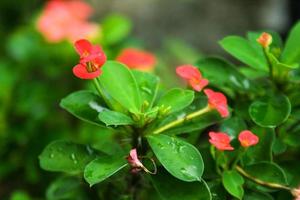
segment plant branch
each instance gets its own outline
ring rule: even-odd
[[[210,111],[212,109],[208,106],[206,106],[206,107],[202,109],[195,112],[191,113],[188,115],[182,118],[177,119],[159,128],[152,133],[154,134],[158,134],[164,131],[180,124],[186,121],[190,120],[203,114]]]
[[[282,189],[290,191],[292,191],[292,188],[288,187],[287,186],[276,183],[272,183],[263,181],[249,174],[245,171],[239,166],[237,166],[235,167],[238,172],[245,177],[260,185],[265,186],[271,188]]]

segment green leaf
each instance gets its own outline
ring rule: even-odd
[[[274,199],[270,194],[256,191],[246,191],[244,196],[244,200],[274,200]]]
[[[243,199],[244,192],[243,188],[244,180],[243,178],[237,171],[233,170],[231,171],[225,171],[222,175],[222,181],[225,188],[231,195],[239,199]]]
[[[46,192],[46,194],[47,200],[57,200],[74,199],[78,199],[77,197],[81,195],[81,181],[79,178],[75,177],[64,177],[60,178],[51,183]]]
[[[113,126],[124,125],[129,125],[134,124],[134,121],[128,116],[122,113],[121,113],[114,111],[109,110],[105,110],[105,111],[100,112],[98,117],[99,117],[100,120],[106,124],[106,126],[115,125]]]
[[[69,95],[61,100],[60,105],[63,108],[78,118],[84,121],[97,125],[104,126],[104,125],[98,118],[98,114],[105,109],[102,105],[106,105],[105,104],[101,98],[97,95],[92,92],[88,91],[78,91]]]
[[[276,94],[278,95],[267,96],[263,97],[258,100],[254,101],[250,106],[249,109],[249,113],[252,120],[257,124],[263,127],[268,127],[273,128],[279,125],[285,121],[289,116],[291,111],[291,105],[289,99],[285,95],[281,94]]]
[[[165,173],[162,173],[162,171],[158,171],[157,175],[151,176],[151,180],[155,188],[159,194],[162,200],[210,200],[212,199],[210,191],[205,181],[203,180],[200,182],[189,182],[189,183],[181,181]]]
[[[246,153],[243,157],[243,163],[249,165],[247,164],[252,164],[256,162],[265,161],[272,161],[273,157],[272,156],[272,149],[275,137],[275,134],[273,129],[258,127],[260,126],[257,126],[250,130],[259,137],[259,141],[258,144],[247,149]]]
[[[129,34],[132,28],[132,24],[130,20],[123,16],[117,15],[111,15],[107,17],[106,17],[101,24],[102,31],[103,35],[103,43],[107,45],[113,45],[120,42],[126,38]]]
[[[250,81],[242,74],[231,64],[224,60],[225,59],[210,57],[212,58],[205,58],[198,61],[196,65],[200,70],[203,74],[203,76],[209,80],[210,84],[214,85],[214,86],[219,88],[228,87],[236,90],[240,92],[243,91],[249,91],[252,85]]]
[[[300,39],[299,41],[300,35],[300,22],[298,22],[292,29],[289,34],[287,41],[286,40],[285,46],[281,55],[281,59],[280,60],[284,63],[290,65],[295,65],[299,64],[300,60],[300,47],[299,49],[300,43]]]
[[[259,53],[255,47],[253,47],[249,41],[241,37],[235,36],[229,36],[224,38],[224,39],[220,41],[221,46],[229,53],[233,56],[251,67],[255,69],[264,71],[268,71],[268,66],[266,58],[260,53]]]
[[[245,121],[242,118],[235,116],[228,119],[227,119],[221,124],[220,129],[221,132],[225,132],[226,133],[232,137],[232,139],[234,138],[238,138],[239,133],[247,128]]]
[[[201,155],[197,149],[192,145],[184,141],[177,138],[160,134],[162,135],[150,135],[146,137],[153,151],[158,159],[168,172],[178,179],[189,182],[196,181],[201,181],[201,177],[203,173],[204,168],[204,164]]]
[[[113,156],[115,157],[108,156],[104,156],[95,159],[87,165],[84,171],[84,177],[85,179],[90,185],[91,186],[104,180],[111,176],[122,169],[126,166],[127,166],[127,162],[125,158],[126,157],[118,156]]]
[[[190,90],[185,90],[178,88],[174,88],[165,93],[159,100],[157,104],[158,107],[162,106],[165,108],[171,107],[170,108],[170,113],[178,111],[183,109],[192,103],[192,102],[194,98],[194,92]]]
[[[135,113],[139,113],[141,108],[141,97],[140,93],[138,89],[137,83],[131,71],[124,65],[120,63],[113,61],[107,61],[101,68],[103,72],[101,76],[100,75],[100,80],[101,84],[106,92],[114,99],[120,103],[120,104],[131,112]]]
[[[58,140],[60,141],[55,141],[49,144],[42,152],[39,157],[40,165],[44,170],[51,171],[71,173],[78,173],[82,172],[85,167],[85,165],[95,158],[96,156],[92,149],[87,146],[82,145],[73,143],[72,142],[64,141]]]
[[[274,183],[285,185],[287,184],[287,178],[284,172],[277,164],[269,162],[260,162],[258,163],[252,164],[245,167],[244,166],[244,171],[249,174],[249,175],[265,182]]]
[[[140,91],[142,102],[143,104],[146,100],[149,104],[149,106],[147,107],[151,108],[152,107],[158,92],[159,86],[159,77],[156,76],[147,72],[143,72],[135,70],[132,70],[132,72],[136,80]]]

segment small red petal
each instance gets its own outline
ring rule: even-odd
[[[227,103],[227,100],[225,95],[220,92],[214,92],[213,90],[209,89],[205,89],[204,92],[207,96],[208,100],[208,103],[210,107],[215,109],[219,112],[222,117],[227,117],[229,114]]]
[[[83,54],[89,53],[89,55],[92,51],[93,47],[92,45],[88,40],[84,39],[79,39],[81,40],[77,40],[74,45],[76,50],[80,56],[85,55]]]
[[[85,66],[86,65],[79,64],[74,67],[73,68],[73,74],[77,77],[83,79],[93,79],[101,75],[101,73],[102,73],[100,69],[96,70],[98,71],[92,72],[88,72]]]
[[[125,48],[127,49],[123,49],[119,55],[117,56],[116,60],[126,65],[130,68],[135,69],[151,69],[155,66],[156,62],[156,58],[152,53],[138,49],[134,48]]]
[[[176,68],[176,72],[178,75],[184,79],[199,79],[199,81],[202,77],[202,76],[199,70],[195,67],[191,65],[183,65],[181,66],[180,66]]]
[[[235,149],[231,146],[230,141],[231,140],[229,136],[225,133],[219,132],[209,132],[209,136],[210,136],[209,142],[213,145],[219,150],[233,150]]]
[[[240,142],[243,147],[247,147],[255,145],[259,142],[259,138],[254,134],[250,131],[249,130],[245,130],[243,131],[239,134],[238,138]]]
[[[188,80],[189,84],[194,90],[199,92],[200,91],[206,86],[207,86],[209,82],[208,81],[207,79],[202,79],[200,80],[196,79],[192,79]]]

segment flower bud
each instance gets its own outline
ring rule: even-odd
[[[257,40],[258,43],[264,48],[270,47],[269,46],[272,42],[272,37],[269,33],[263,32]]]

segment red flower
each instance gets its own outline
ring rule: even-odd
[[[136,69],[144,71],[149,71],[153,69],[156,63],[156,58],[153,54],[139,49],[133,48],[125,48],[127,49],[123,49],[119,55],[117,56],[116,60],[126,65],[130,68],[132,69]]]
[[[238,138],[240,142],[243,147],[247,147],[255,145],[259,142],[259,138],[254,134],[250,131],[249,130],[245,130],[243,131],[239,134]]]
[[[234,150],[234,149],[230,144],[230,140],[231,140],[229,136],[225,133],[219,132],[220,133],[213,132],[209,132],[209,136],[210,136],[209,142],[213,145],[219,150]]]
[[[257,41],[261,46],[265,48],[269,47],[269,46],[272,42],[272,37],[269,33],[263,32],[257,40]]]
[[[179,76],[187,81],[188,81],[189,85],[196,91],[201,91],[204,87],[208,85],[208,81],[207,79],[203,79],[200,71],[195,67],[191,65],[183,65],[176,68],[176,72]]]
[[[219,112],[222,117],[227,117],[229,114],[227,103],[227,99],[226,99],[225,95],[219,92],[214,92],[213,90],[209,89],[205,89],[204,92],[207,95],[208,99],[208,103],[211,108],[215,109]]]
[[[97,33],[99,29],[98,25],[87,21],[88,17],[92,14],[92,8],[86,3],[80,0],[71,0],[67,1],[55,0],[51,0],[47,2],[47,3],[42,13],[37,22],[37,28],[43,35],[47,41],[52,42],[59,42],[65,39],[67,39],[72,42],[76,41],[80,38],[94,37]]]
[[[80,56],[80,63],[73,68],[73,72],[76,77],[83,79],[92,79],[99,76],[101,73],[100,67],[106,62],[106,56],[100,46],[96,45],[92,45],[88,40],[82,39],[75,42],[75,48],[78,53]]]
[[[131,167],[132,167],[131,172],[135,173],[139,171],[144,168],[144,167],[140,160],[138,158],[137,151],[134,147],[134,149],[131,149],[129,156],[126,158]]]

